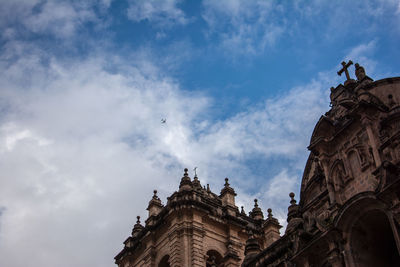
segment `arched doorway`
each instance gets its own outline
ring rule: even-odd
[[[213,250],[209,250],[207,253],[207,256],[206,267],[219,267],[223,266],[223,262],[222,264],[223,259],[221,255],[217,251]]]
[[[400,266],[400,258],[394,237],[394,235],[387,215],[383,211],[375,209],[376,210],[369,210],[358,218],[353,225],[350,232],[350,244],[353,261],[355,266],[365,267],[366,266]]]
[[[170,256],[169,258],[169,255],[165,255],[160,261],[158,265],[158,267],[170,267],[169,260]]]

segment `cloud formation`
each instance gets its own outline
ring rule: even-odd
[[[245,54],[256,55],[262,53],[268,47],[272,46],[285,30],[285,24],[280,15],[282,11],[281,8],[272,1],[244,1],[240,0],[228,1],[213,1],[205,0],[203,3],[204,9],[203,18],[207,23],[210,29],[209,35],[216,35],[220,42],[222,47],[230,52]]]
[[[164,198],[177,188],[182,167],[200,166],[199,173],[203,183],[210,183],[217,194],[225,176],[230,176],[241,196],[237,202],[248,205],[255,189],[245,183],[256,178],[246,166],[246,161],[256,155],[266,159],[275,156],[281,156],[293,161],[302,160],[305,146],[308,141],[308,133],[301,129],[311,129],[317,117],[326,106],[325,88],[320,81],[294,89],[285,95],[276,97],[225,120],[211,122],[207,114],[212,100],[201,93],[185,91],[171,79],[162,75],[149,61],[137,65],[120,58],[113,62],[103,53],[84,60],[79,59],[63,61],[47,56],[37,47],[36,54],[28,54],[32,51],[29,46],[13,63],[1,65],[0,102],[2,106],[2,116],[0,122],[0,155],[1,169],[0,204],[6,208],[1,217],[1,265],[22,267],[24,259],[17,256],[22,253],[31,259],[32,266],[84,266],[88,265],[109,266],[121,242],[128,233],[136,214],[144,215],[145,203],[156,185]],[[270,190],[281,191],[273,182]],[[166,124],[160,124],[161,117],[168,119]],[[110,72],[110,64],[117,66]]]
[[[159,27],[166,27],[171,26],[177,24],[184,24],[188,23],[188,19],[184,13],[178,6],[182,1],[180,0],[167,0],[163,1],[151,0],[144,1],[140,0],[129,0],[129,6],[127,12],[128,18],[134,21],[138,22],[146,20],[149,22],[153,23]]]
[[[4,29],[2,36],[3,38],[12,39],[19,37],[26,37],[32,34],[39,34],[64,39],[70,38],[83,28],[83,25],[88,22],[92,22],[101,23],[95,10],[106,10],[111,4],[111,0],[93,0],[82,2],[73,2],[65,0],[59,1],[50,0],[46,1],[34,0],[31,1],[18,0],[14,1],[2,1],[0,9],[0,27]]]

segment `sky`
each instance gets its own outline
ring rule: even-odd
[[[193,178],[195,166],[202,185],[210,184],[212,192],[220,193],[226,176],[237,193],[236,203],[248,212],[253,208],[253,198],[258,198],[261,209],[272,208],[274,216],[285,226],[290,191],[295,192],[298,201],[300,182],[308,154],[307,148],[313,128],[321,115],[329,110],[329,88],[344,82],[345,78],[337,75],[343,60],[351,60],[365,67],[367,75],[376,80],[400,75],[400,0],[356,0],[352,1],[298,0],[289,1],[259,0],[221,0],[217,1],[151,0],[0,0],[0,266],[61,267],[114,266],[113,258],[123,247],[122,243],[129,235],[138,215],[146,219],[148,202],[156,188],[163,203],[178,187],[185,167]],[[349,75],[356,77],[352,66]]]

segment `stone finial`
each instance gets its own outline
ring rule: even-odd
[[[276,225],[277,227],[278,225],[278,231],[280,227],[281,228],[277,219],[273,217],[272,210],[271,208],[268,208],[267,212],[268,212],[267,218],[264,223],[264,226],[268,224],[272,224],[271,223]]]
[[[225,178],[224,188],[221,191],[221,196],[227,193],[231,193],[232,195],[236,196],[236,194],[233,188],[231,187],[230,186],[229,181],[228,183],[229,179],[227,178]]]
[[[192,188],[192,183],[190,178],[188,174],[188,170],[186,167],[184,170],[184,174],[182,178],[181,179],[180,185],[179,187],[179,191],[187,190],[191,190]]]
[[[279,229],[282,228],[277,219],[273,217],[272,210],[273,209],[268,208],[267,213],[268,211],[267,219],[264,221],[263,226],[263,230],[265,239],[265,243],[266,247],[267,247],[276,241],[280,238],[280,234]]]
[[[235,198],[236,194],[233,188],[231,186],[230,188],[229,179],[225,177],[225,181],[223,189],[221,190],[220,197],[222,199],[223,205],[228,205],[234,207],[235,207]]]
[[[132,233],[132,237],[136,237],[139,233],[140,232],[141,232],[144,227],[141,225],[140,220],[140,216],[137,216],[137,221],[133,228]]]
[[[153,199],[158,200],[159,200],[159,197],[157,195],[157,190],[154,190],[153,193]]]
[[[290,201],[291,205],[295,205],[296,204],[296,200],[294,199],[295,195],[292,191],[290,194],[289,192],[289,197],[292,199]]]
[[[256,199],[254,199],[254,207],[251,212],[251,217],[256,220],[261,220],[265,217],[263,217],[263,213],[261,209],[262,208],[259,208],[258,204],[258,200]]]
[[[211,193],[210,187],[208,183],[207,185],[207,190],[206,188],[207,192],[207,193]]]
[[[268,213],[267,218],[269,219],[273,217],[272,213],[272,209],[270,208],[268,208],[267,211]]]
[[[230,183],[229,185],[228,180],[230,179],[226,178],[225,177],[225,182],[224,186],[227,187],[229,187]]]
[[[241,206],[241,213],[242,215],[246,215],[244,208],[244,206]]]
[[[278,226],[279,226],[278,229],[281,228],[277,219],[273,217],[272,210],[271,208],[268,208],[267,212],[268,212],[267,218],[264,223],[264,226],[270,223],[274,224]]]
[[[299,205],[296,204],[296,200],[294,199],[295,195],[292,191],[289,195],[291,199],[290,202],[291,205],[288,208],[288,215],[287,220],[288,224],[286,229],[286,233],[294,229],[300,224],[302,220],[300,214]]]
[[[152,198],[149,202],[149,206],[148,204],[147,210],[149,211],[149,217],[156,215],[160,212],[163,207],[163,206],[160,199],[157,195],[157,190],[155,190],[154,189]]]

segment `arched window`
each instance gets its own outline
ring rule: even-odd
[[[160,261],[158,265],[158,267],[170,267],[169,260],[170,256],[169,258],[169,255],[165,255]]]
[[[210,250],[207,252],[207,256],[206,267],[222,267],[223,265],[222,261],[223,261],[221,254],[214,250]]]

